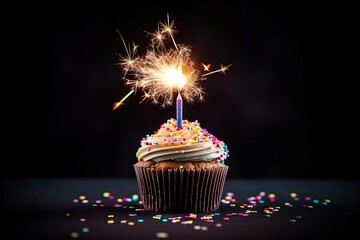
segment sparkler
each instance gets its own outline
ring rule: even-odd
[[[131,86],[130,92],[118,102],[114,103],[113,110],[117,109],[132,93],[136,94],[139,88],[144,94],[143,98],[140,103],[150,99],[154,103],[161,103],[163,107],[173,105],[174,93],[178,91],[177,102],[177,110],[178,128],[182,127],[182,95],[186,101],[191,102],[196,99],[203,100],[204,91],[200,85],[200,81],[205,80],[205,76],[216,73],[227,71],[230,65],[224,66],[221,65],[220,69],[209,72],[210,64],[202,64],[207,74],[202,74],[195,68],[195,64],[190,57],[191,55],[191,46],[183,44],[179,44],[175,41],[174,34],[176,33],[174,21],[170,21],[168,14],[166,21],[159,23],[156,30],[152,33],[148,32],[151,37],[150,45],[146,52],[146,54],[142,56],[138,54],[138,45],[132,44],[132,46],[126,44],[121,34],[120,35],[126,51],[126,56],[120,58],[120,65],[124,73],[123,78],[126,82],[126,84]],[[167,40],[171,40],[172,47],[167,47]]]

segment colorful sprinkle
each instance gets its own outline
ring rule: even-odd
[[[75,232],[71,232],[70,235],[71,238],[78,238],[79,237],[79,233]]]
[[[281,210],[281,206],[286,209],[285,213],[290,212],[295,213],[282,220],[289,224],[303,221],[303,216],[296,214],[298,207],[310,209],[314,209],[320,204],[326,206],[331,203],[331,199],[318,200],[309,196],[299,199],[297,193],[293,192],[288,193],[288,198],[283,201],[279,198],[274,205],[276,195],[273,193],[267,194],[268,198],[264,197],[266,193],[262,192],[246,198],[245,202],[236,204],[235,194],[231,192],[226,193],[221,200],[221,204],[226,205],[224,211],[220,212],[195,214],[197,213],[181,214],[176,216],[164,213],[149,216],[147,211],[142,205],[139,194],[133,194],[128,196],[116,197],[105,191],[102,196],[108,198],[104,200],[95,199],[95,201],[87,198],[85,195],[81,195],[77,198],[72,200],[75,205],[80,201],[91,202],[93,207],[115,207],[114,211],[120,211],[122,218],[118,223],[128,226],[132,226],[137,229],[136,225],[140,225],[145,223],[157,221],[157,220],[163,224],[193,225],[193,229],[197,231],[206,231],[221,227],[229,221],[238,221],[244,217],[252,217],[257,214],[267,219],[267,221],[271,221],[274,215]],[[77,218],[81,224],[79,232],[70,232],[70,238],[77,238],[82,237],[78,233],[90,233],[89,228],[81,226],[87,223],[89,216]],[[115,214],[105,214],[107,224],[115,224]],[[159,232],[155,234],[157,238],[169,238],[169,233],[163,232]],[[72,215],[76,216],[73,211],[70,215],[69,211],[66,215],[70,220]],[[116,202],[112,201],[108,201],[116,198]]]
[[[169,234],[165,232],[158,232],[154,235],[158,238],[169,238]]]

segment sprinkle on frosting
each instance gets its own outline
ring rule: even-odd
[[[214,160],[221,163],[224,163],[225,159],[229,157],[229,153],[227,145],[222,141],[218,139],[204,128],[203,129],[198,121],[191,122],[187,120],[183,120],[182,127],[181,129],[177,128],[177,124],[176,119],[172,118],[167,120],[164,124],[160,125],[160,128],[151,135],[147,134],[141,141],[141,145],[136,154],[138,160],[160,162],[160,161],[171,160],[179,162],[190,161],[212,161]]]

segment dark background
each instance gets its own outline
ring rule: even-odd
[[[4,132],[6,163],[2,169],[2,176],[9,177],[135,177],[132,165],[137,161],[135,155],[142,137],[158,129],[159,125],[175,115],[175,106],[166,108],[151,104],[138,104],[141,99],[140,93],[128,98],[123,107],[113,112],[112,105],[131,90],[124,85],[121,69],[116,65],[119,61],[119,54],[126,54],[117,29],[126,40],[140,45],[140,53],[144,54],[149,42],[144,31],[154,31],[160,21],[165,21],[167,12],[174,21],[178,32],[175,36],[177,42],[193,45],[193,58],[201,71],[201,62],[211,63],[214,69],[222,65],[233,64],[227,73],[210,75],[203,85],[206,93],[204,102],[184,103],[184,119],[199,120],[202,126],[229,145],[230,157],[225,163],[230,166],[229,177],[254,178],[357,178],[353,152],[357,145],[351,142],[353,115],[357,110],[352,104],[356,96],[344,90],[347,73],[351,34],[347,29],[350,23],[345,20],[346,12],[336,6],[301,2],[290,5],[271,3],[261,4],[249,1],[235,4],[147,4],[89,5],[79,7],[57,4],[43,11],[39,10],[20,14],[8,37],[11,55],[13,92],[3,103],[8,112],[5,116]]]

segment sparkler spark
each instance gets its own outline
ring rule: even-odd
[[[180,91],[186,101],[191,102],[196,99],[203,100],[204,91],[200,85],[200,81],[205,79],[204,77],[211,74],[228,70],[229,66],[223,66],[219,69],[202,75],[195,67],[195,64],[191,58],[191,46],[176,43],[174,35],[176,33],[174,21],[171,22],[168,14],[166,21],[159,23],[156,30],[152,33],[147,32],[151,38],[150,45],[144,56],[138,55],[138,45],[132,44],[132,46],[126,44],[121,34],[120,35],[126,51],[126,56],[120,58],[120,65],[124,73],[123,78],[126,82],[126,84],[131,86],[131,91],[122,99],[114,104],[113,110],[118,108],[132,93],[136,94],[138,88],[144,92],[143,98],[140,103],[147,99],[154,103],[162,103],[162,107],[172,105],[174,100],[174,93]],[[171,40],[173,47],[166,47],[166,40]],[[207,65],[203,64],[204,70],[209,71],[210,64]]]

